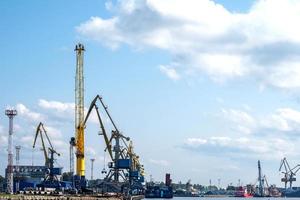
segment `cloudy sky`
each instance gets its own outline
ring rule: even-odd
[[[269,182],[281,185],[279,168],[280,160],[286,156],[292,165],[300,164],[300,111],[299,107],[300,71],[300,2],[296,0],[189,0],[80,0],[75,3],[71,0],[61,1],[57,0],[41,1],[34,0],[23,2],[12,0],[0,1],[1,13],[0,29],[1,59],[0,87],[1,91],[0,106],[3,113],[0,117],[0,158],[6,160],[8,118],[3,114],[6,108],[12,107],[18,110],[18,115],[15,119],[15,145],[22,145],[21,156],[21,164],[43,164],[42,152],[31,148],[35,129],[39,122],[43,122],[55,146],[63,155],[56,161],[68,171],[68,140],[74,133],[74,92],[75,58],[74,47],[77,42],[82,42],[86,46],[85,63],[85,107],[98,94],[102,95],[115,121],[124,134],[133,139],[135,148],[145,166],[148,180],[151,174],[155,180],[163,180],[164,173],[171,172],[174,182],[191,180],[195,183],[208,184],[210,178],[215,185],[220,177],[222,185],[237,184],[239,178],[242,183],[255,183],[257,175],[257,160],[261,160],[264,174],[269,178]],[[104,141],[98,134],[99,130],[95,120],[91,120],[86,130],[87,162],[87,176],[90,176],[90,158],[96,158],[96,176],[101,177],[101,171],[104,165]],[[2,163],[0,173],[4,174],[5,162]]]

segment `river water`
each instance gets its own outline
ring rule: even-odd
[[[232,199],[237,200],[256,200],[263,199],[268,200],[266,199],[279,200],[285,200],[288,198],[274,198],[268,197],[262,198],[258,198],[252,197],[254,198],[246,198],[230,197],[174,197],[173,200],[234,200]],[[290,198],[288,199],[295,200],[300,200],[300,198]],[[161,199],[152,199],[155,200],[163,200]],[[170,200],[169,198],[168,200]]]

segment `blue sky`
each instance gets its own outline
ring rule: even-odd
[[[300,4],[294,1],[280,0],[251,1],[209,0],[144,1],[128,0],[118,1],[82,0],[76,1],[50,1],[1,1],[2,17],[0,24],[1,60],[0,87],[2,94],[0,101],[1,110],[11,107],[18,109],[19,114],[16,119],[15,143],[23,146],[21,164],[32,164],[32,153],[31,146],[34,129],[40,120],[44,122],[62,155],[57,162],[68,170],[68,140],[74,134],[73,116],[75,61],[74,45],[81,41],[86,47],[85,62],[85,106],[89,107],[89,102],[98,94],[102,95],[120,129],[133,139],[136,151],[141,157],[146,169],[148,179],[151,173],[156,180],[163,180],[164,173],[171,172],[174,181],[186,181],[191,178],[194,183],[208,184],[210,178],[216,185],[218,177],[222,179],[221,185],[236,184],[240,178],[243,183],[255,182],[258,158],[262,161],[263,170],[272,183],[280,184],[279,164],[282,157],[287,156],[293,166],[299,162],[299,142],[300,118],[298,90],[300,86],[299,29],[296,25],[299,17]],[[97,134],[97,125],[92,121],[87,129],[87,159],[95,156],[98,178],[103,167],[103,140]],[[1,158],[6,159],[7,119],[3,113],[0,117]],[[34,163],[43,164],[42,155],[37,149],[34,153]],[[87,177],[90,173],[88,161],[87,163]],[[0,172],[4,173],[4,165]]]

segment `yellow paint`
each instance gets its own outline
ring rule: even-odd
[[[77,151],[76,168],[77,172],[75,173],[79,176],[85,176],[85,166],[84,149],[84,130],[83,126],[79,126],[77,130],[77,141],[76,143],[77,147]]]

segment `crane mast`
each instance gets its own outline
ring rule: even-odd
[[[85,175],[85,168],[84,147],[84,94],[84,87],[83,66],[83,60],[84,52],[85,50],[83,45],[79,43],[75,46],[76,56],[76,68],[75,89],[75,125],[76,147],[76,175],[80,177],[84,177]]]
[[[258,174],[259,188],[259,195],[262,196],[264,195],[263,189],[264,191],[263,185],[264,187],[263,180],[263,179],[261,171],[261,167],[260,160],[258,160]]]

